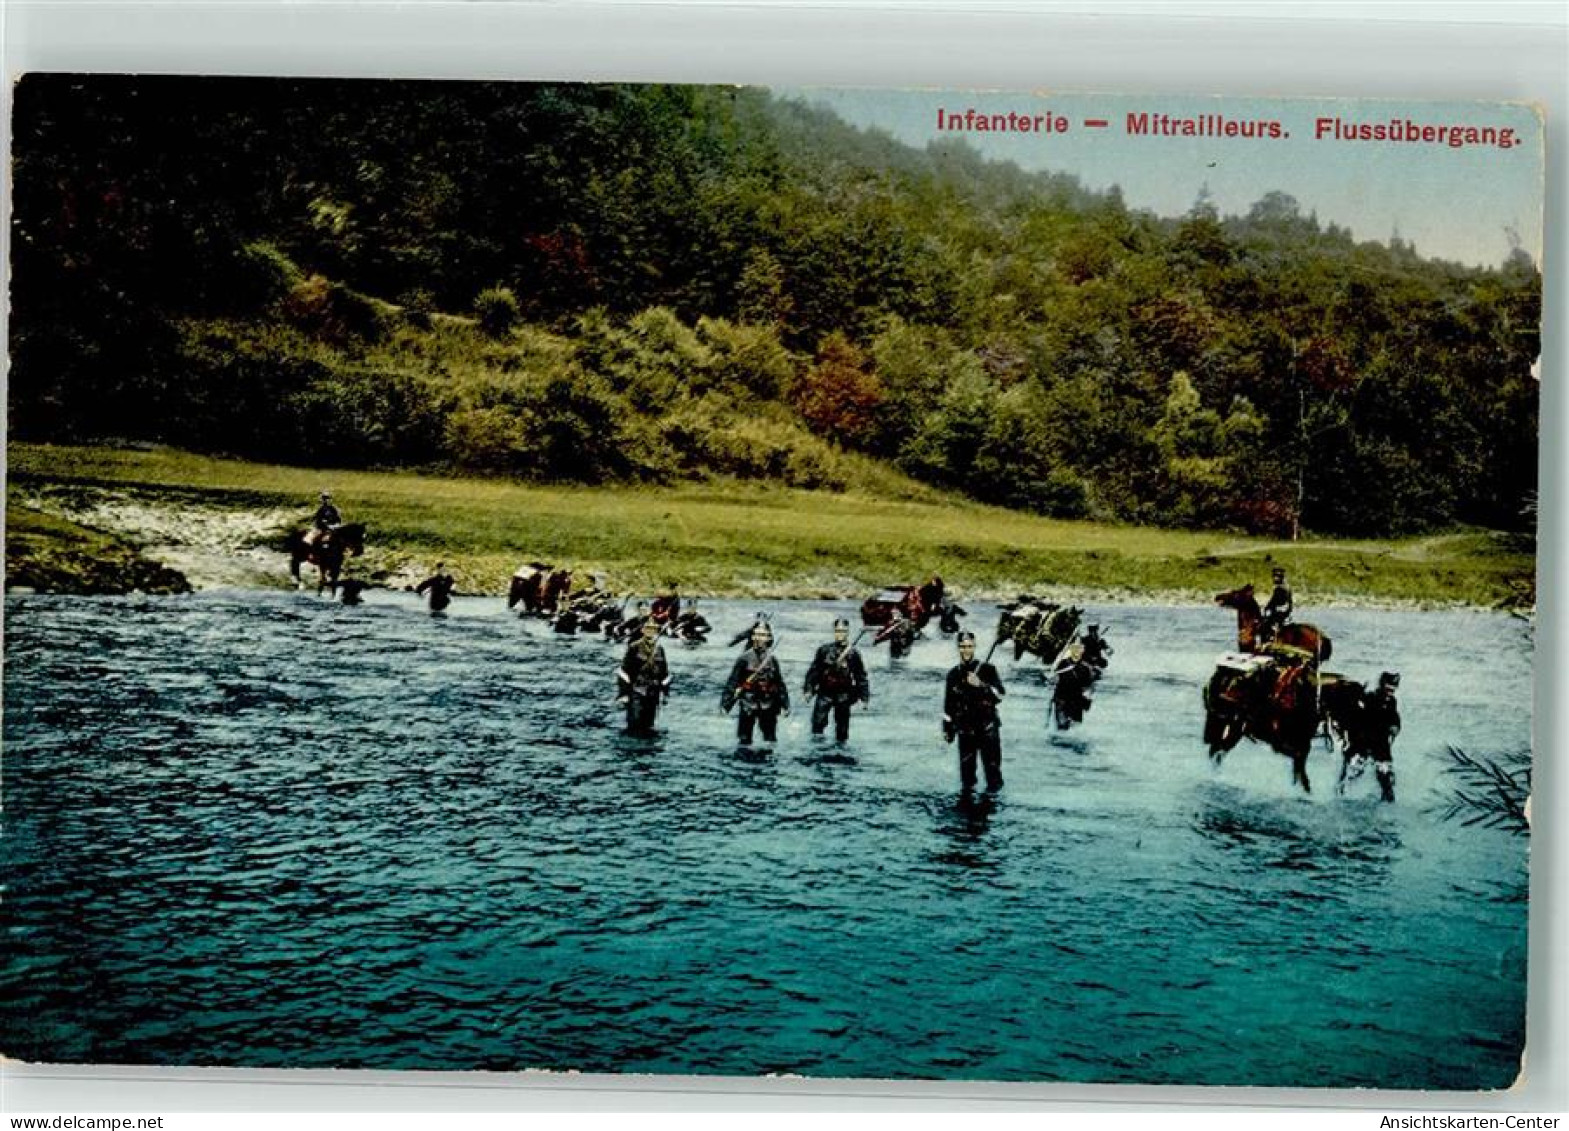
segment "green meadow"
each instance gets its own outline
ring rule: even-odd
[[[688,482],[666,488],[552,486],[409,472],[325,471],[194,455],[174,450],[15,444],[8,449],[8,579],[15,579],[36,556],[66,550],[84,535],[23,505],[22,500],[111,497],[162,509],[242,512],[296,508],[303,526],[322,487],[330,488],[347,520],[367,523],[369,548],[353,569],[373,579],[407,574],[445,560],[467,592],[502,592],[517,565],[534,559],[602,575],[614,591],[647,593],[676,581],[687,594],[715,596],[850,597],[887,584],[918,582],[936,571],[960,597],[1072,589],[1105,600],[1198,598],[1249,580],[1264,587],[1272,565],[1287,567],[1301,603],[1396,602],[1519,606],[1534,603],[1534,548],[1507,535],[1474,529],[1393,541],[1304,540],[1283,542],[1214,531],[1177,530],[1044,518],[955,499],[918,486],[891,494],[811,491],[725,481]],[[281,548],[286,522],[262,539]]]

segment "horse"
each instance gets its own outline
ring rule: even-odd
[[[511,578],[506,607],[510,610],[522,603],[524,607],[524,613],[532,614],[539,609],[539,599],[544,579],[552,567],[544,563],[536,561],[519,567]]]
[[[1240,652],[1255,653],[1272,648],[1290,648],[1311,657],[1315,663],[1331,658],[1332,644],[1331,639],[1314,625],[1303,623],[1290,623],[1280,626],[1270,639],[1261,639],[1262,612],[1254,594],[1254,586],[1249,583],[1236,589],[1217,594],[1213,600],[1219,606],[1235,610],[1237,614],[1237,647]]]
[[[1222,656],[1202,695],[1206,713],[1204,737],[1212,763],[1219,767],[1225,755],[1245,737],[1264,743],[1292,760],[1292,781],[1308,794],[1312,790],[1305,763],[1321,725],[1340,726],[1346,717],[1348,699],[1341,688],[1347,681],[1331,673],[1320,674],[1314,665],[1304,661],[1286,662],[1275,656],[1233,653]]]
[[[996,636],[998,640],[1012,640],[1014,645],[1014,660],[1019,660],[1027,651],[1048,664],[1053,664],[1073,638],[1082,617],[1082,608],[1022,597],[1018,602],[1004,607],[1000,615]]]
[[[332,528],[314,542],[306,542],[305,532],[295,530],[288,539],[288,551],[291,555],[290,570],[297,587],[303,587],[300,572],[301,563],[315,564],[319,572],[317,594],[327,587],[335,597],[339,584],[339,580],[346,555],[359,556],[364,552],[365,524],[355,523]]]
[[[561,606],[563,599],[569,595],[573,575],[571,569],[554,569],[545,577],[539,593],[539,608],[547,614],[556,613]]]
[[[906,585],[884,588],[865,600],[860,608],[863,626],[880,628],[885,627],[893,620],[896,613],[920,627],[924,626],[930,615],[923,602],[918,587]]]

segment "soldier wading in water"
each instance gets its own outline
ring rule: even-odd
[[[629,645],[618,673],[618,702],[626,706],[626,729],[629,734],[647,735],[652,733],[660,700],[668,700],[670,675],[664,651],[658,640],[660,626],[650,617],[641,625],[640,638]]]
[[[967,631],[958,635],[959,664],[951,669],[946,678],[943,727],[945,741],[952,742],[957,738],[962,789],[968,793],[974,789],[977,777],[976,762],[978,755],[984,771],[987,791],[994,792],[1002,787],[1000,735],[997,704],[1005,693],[994,665],[975,659],[975,634]]]
[[[738,738],[743,745],[751,744],[754,726],[760,726],[764,741],[771,743],[776,741],[778,714],[790,712],[788,690],[774,655],[773,633],[766,621],[759,621],[751,630],[749,645],[735,663],[721,698],[721,709],[727,713],[739,703]]]
[[[816,697],[812,713],[812,733],[819,736],[825,732],[830,710],[834,716],[836,741],[843,744],[848,738],[851,707],[857,702],[869,703],[869,685],[862,658],[848,638],[849,622],[841,617],[834,621],[834,641],[820,646],[805,676],[804,690],[807,695]]]

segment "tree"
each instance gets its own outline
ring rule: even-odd
[[[871,446],[878,434],[880,410],[885,402],[885,393],[876,376],[870,372],[866,355],[842,334],[836,333],[825,338],[819,347],[815,363],[797,379],[791,390],[790,399],[797,412],[820,434],[851,447],[864,448]]]

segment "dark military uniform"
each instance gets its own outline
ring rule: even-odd
[[[874,639],[874,644],[885,640],[889,643],[890,653],[893,658],[901,658],[909,652],[918,632],[917,626],[907,618],[897,614],[891,621],[878,632]]]
[[[760,726],[764,742],[776,741],[778,715],[789,710],[788,690],[781,671],[769,648],[747,647],[734,664],[721,699],[721,708],[727,712],[739,703],[738,737],[742,744],[751,744],[754,726]]]
[[[946,678],[943,727],[945,739],[952,741],[957,737],[962,789],[972,791],[976,782],[976,761],[979,756],[986,778],[986,788],[993,791],[1002,788],[1000,729],[997,704],[1005,693],[999,676],[993,665],[972,658],[951,668]]]
[[[1087,649],[1083,655],[1076,657],[1069,655],[1059,660],[1051,673],[1055,678],[1052,701],[1054,720],[1057,729],[1065,730],[1073,723],[1082,721],[1090,705],[1090,689],[1099,673],[1089,664]]]
[[[615,639],[625,640],[637,638],[641,633],[642,625],[652,618],[646,602],[638,602],[632,614],[622,619],[607,631]]]
[[[341,513],[330,500],[323,500],[312,518],[313,527],[319,532],[326,532],[342,523]]]
[[[940,606],[939,615],[939,628],[942,633],[952,635],[960,630],[959,618],[967,615],[967,611],[953,602],[945,602]]]
[[[312,517],[312,528],[305,537],[305,544],[311,546],[325,546],[329,540],[332,531],[342,523],[341,513],[331,501],[330,495],[324,492],[320,504]]]
[[[1394,689],[1398,684],[1384,677],[1374,692],[1364,698],[1362,749],[1352,752],[1364,754],[1372,760],[1383,800],[1392,802],[1394,798],[1394,773],[1392,757],[1392,742],[1401,729],[1401,719]]]
[[[1262,624],[1263,634],[1266,640],[1273,638],[1280,628],[1290,620],[1293,610],[1293,599],[1291,591],[1285,582],[1284,575],[1277,573],[1272,593],[1262,613]]]
[[[1098,626],[1091,625],[1081,640],[1084,650],[1082,659],[1084,664],[1088,665],[1096,678],[1107,668],[1109,661],[1108,656],[1114,650],[1099,633]]]
[[[419,584],[415,590],[418,595],[428,595],[429,608],[434,612],[442,611],[450,604],[451,596],[455,588],[455,579],[438,565],[436,573]]]
[[[851,707],[857,702],[869,702],[869,684],[863,661],[858,651],[850,643],[834,641],[819,647],[806,674],[804,685],[805,693],[816,697],[812,713],[812,733],[817,736],[825,732],[829,713],[834,717],[836,741],[843,743],[848,739]]]
[[[671,677],[664,651],[655,638],[645,638],[632,643],[627,649],[617,675],[619,696],[626,709],[626,729],[628,733],[646,735],[653,731],[658,706],[661,700],[668,698]]]
[[[698,611],[694,603],[689,603],[686,609],[674,621],[674,635],[683,640],[700,643],[704,642],[712,627],[708,621]]]

